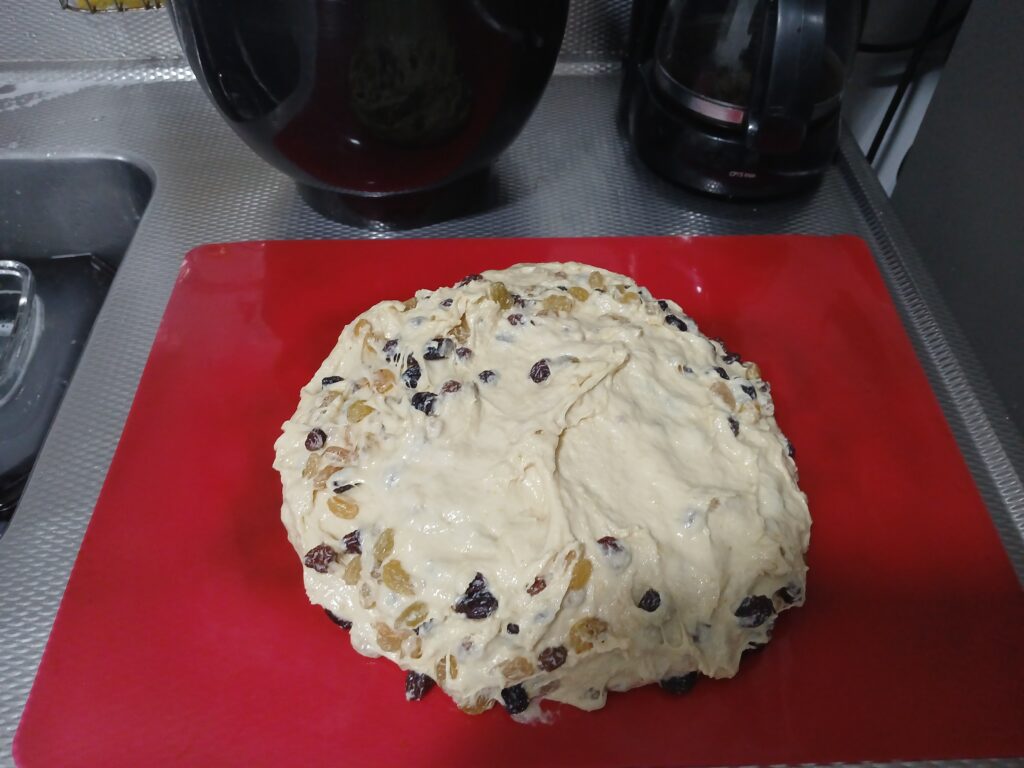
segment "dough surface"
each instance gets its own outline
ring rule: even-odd
[[[351,626],[352,646],[367,656],[385,655],[404,669],[431,677],[465,711],[476,714],[498,702],[516,715],[546,698],[589,710],[603,706],[607,693],[663,680],[667,689],[687,690],[697,676],[730,677],[737,672],[743,650],[767,641],[777,613],[803,602],[810,518],[788,442],[776,425],[770,389],[756,367],[699,333],[696,324],[674,302],[659,302],[630,278],[581,264],[527,264],[467,277],[455,287],[419,291],[413,301],[382,301],[344,328],[335,347],[307,386],[274,448],[283,486],[282,520],[301,560],[308,598]]]

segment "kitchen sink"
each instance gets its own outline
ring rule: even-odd
[[[153,177],[137,164],[117,157],[4,157],[0,159],[0,385],[0,537],[7,527],[101,306],[152,195]]]

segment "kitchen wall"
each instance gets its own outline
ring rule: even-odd
[[[875,169],[886,192],[892,194],[900,165],[913,142],[939,80],[955,36],[954,30],[931,43],[922,59],[917,79],[906,95],[874,163]],[[849,86],[845,111],[846,119],[861,148],[867,152],[910,55],[910,50],[886,54],[860,52],[856,59]],[[885,44],[913,40],[920,37],[936,0],[869,0],[869,10],[861,43]],[[949,0],[942,20],[956,19],[972,0]]]

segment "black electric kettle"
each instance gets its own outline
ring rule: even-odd
[[[860,0],[634,0],[623,105],[630,134],[642,159],[672,181],[707,192],[737,198],[766,198],[785,194],[813,184],[828,166],[839,142],[841,98],[862,22]]]
[[[552,73],[566,25],[569,0],[170,0],[170,11],[180,42],[197,79],[228,123],[262,157],[298,182],[300,195],[317,211],[351,224],[417,226],[472,211],[486,190],[486,168],[515,138],[533,111]]]

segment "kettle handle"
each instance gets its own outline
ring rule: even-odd
[[[751,93],[751,105],[747,115],[746,144],[752,149],[768,154],[783,154],[797,151],[802,144],[811,118],[824,65],[827,0],[767,0],[760,58],[755,69]]]

